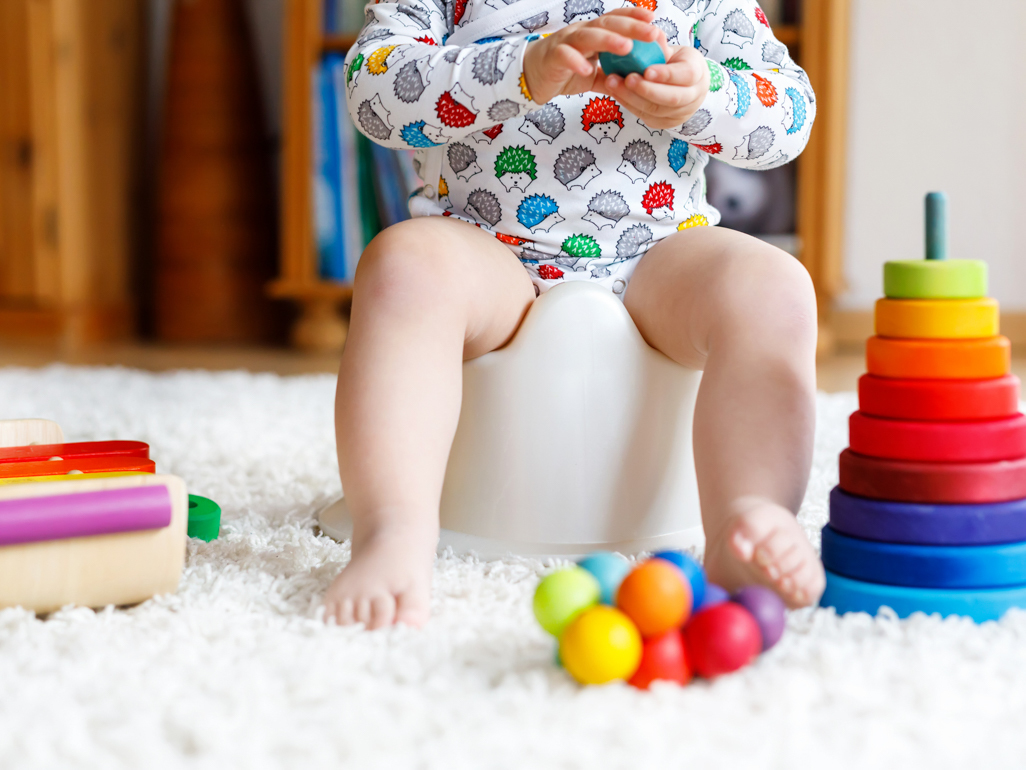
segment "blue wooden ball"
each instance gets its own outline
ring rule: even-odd
[[[631,52],[623,57],[607,52],[599,52],[599,60],[603,70],[606,75],[614,74],[623,77],[631,73],[643,73],[648,66],[655,64],[664,64],[665,60],[662,50],[657,42],[646,42],[634,40]]]
[[[578,566],[590,572],[596,579],[600,586],[600,601],[605,604],[616,606],[616,593],[622,580],[630,570],[630,563],[621,556],[610,552],[598,551],[588,555],[578,562]]]

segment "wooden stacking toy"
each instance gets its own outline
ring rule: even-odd
[[[1010,342],[999,334],[998,305],[987,293],[986,265],[982,261],[946,259],[946,198],[933,192],[926,199],[927,259],[889,262],[884,266],[884,297],[876,304],[876,334],[867,344],[867,373],[859,381],[859,410],[849,417],[850,443],[840,456],[840,483],[830,494],[830,517],[822,538],[822,558],[827,571],[827,587],[820,603],[841,612],[864,611],[873,614],[886,605],[903,618],[914,612],[966,615],[978,621],[1000,618],[1010,607],[1026,607],[1026,417],[1019,412],[1019,380],[1010,373]]]
[[[183,479],[169,475],[157,475],[146,443],[134,441],[112,441],[65,443],[59,426],[47,420],[0,421],[0,608],[18,605],[44,614],[70,604],[94,607],[135,603],[176,589],[184,562],[187,534],[207,540],[217,537],[221,510],[211,500],[188,494]]]
[[[558,639],[558,661],[580,684],[602,684],[621,679],[643,690],[658,679],[685,685],[695,676],[712,677],[736,671],[778,642],[782,635],[785,621],[784,603],[770,590],[757,586],[746,587],[730,598],[721,588],[707,582],[702,566],[681,551],[664,551],[631,567],[625,558],[608,552],[597,552],[585,557],[574,567],[553,572],[540,582],[533,600],[534,615],[543,628]]]

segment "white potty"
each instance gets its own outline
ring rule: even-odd
[[[491,559],[508,554],[570,556],[601,549],[626,553],[701,545],[703,538],[692,447],[693,414],[701,373],[675,364],[646,344],[622,303],[608,290],[582,280],[559,285],[537,298],[510,345],[464,364],[462,409],[447,468],[440,506],[441,546]],[[343,499],[325,508],[318,517],[322,531],[340,540],[349,537],[352,529]]]

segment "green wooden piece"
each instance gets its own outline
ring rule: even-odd
[[[204,540],[208,542],[218,537],[220,525],[221,510],[218,504],[207,498],[190,494],[188,502],[189,507],[188,516],[188,527],[187,532],[188,536]]]
[[[887,262],[884,266],[884,293],[887,298],[896,299],[973,299],[986,297],[988,291],[987,264],[980,260],[931,260],[904,260]]]

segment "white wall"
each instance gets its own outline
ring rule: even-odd
[[[881,293],[883,261],[923,257],[923,195],[932,189],[949,193],[950,257],[986,259],[990,268],[990,290],[1006,310],[1026,310],[1026,82],[1022,68],[1026,19],[1026,1],[1014,0],[853,0],[845,252],[845,272],[848,289],[838,300],[842,309],[868,309]]]

